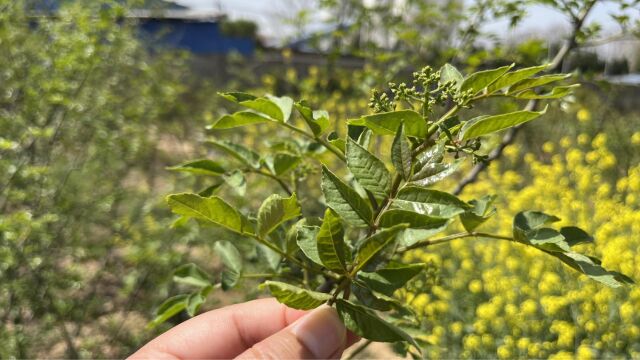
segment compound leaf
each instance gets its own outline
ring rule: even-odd
[[[384,163],[352,139],[348,137],[346,149],[346,156],[347,166],[361,186],[371,192],[377,199],[383,199],[389,195],[391,184],[391,176]]]
[[[304,100],[295,103],[295,107],[302,116],[305,121],[315,136],[319,136],[325,132],[329,128],[330,124],[329,117],[327,112],[323,110],[312,110],[308,103]]]
[[[413,228],[436,228],[441,226],[447,222],[447,219],[420,214],[412,211],[397,209],[391,209],[383,213],[380,219],[380,226],[384,228],[392,227],[398,224],[408,224],[408,227]]]
[[[398,128],[404,122],[406,135],[423,139],[427,132],[427,126],[423,117],[418,113],[412,110],[400,110],[398,111],[387,112],[364,116],[358,119],[350,120],[348,124],[355,125],[366,126],[378,135],[395,135]]]
[[[357,277],[371,289],[391,297],[396,290],[402,287],[409,281],[425,269],[425,264],[419,263],[420,264],[400,265],[380,269],[374,272],[360,272]]]
[[[403,331],[394,325],[380,318],[373,312],[366,308],[343,299],[336,299],[336,306],[338,313],[346,327],[358,335],[369,340],[381,342],[391,342],[406,341],[412,344],[420,351],[419,347],[413,338]]]
[[[396,170],[405,181],[411,177],[412,169],[412,155],[411,146],[405,135],[404,126],[403,122],[398,129],[398,130],[393,141],[391,154],[392,162]]]
[[[317,307],[328,301],[331,297],[330,295],[323,293],[309,290],[285,283],[274,281],[266,281],[265,284],[269,289],[272,295],[280,302],[292,308],[300,310],[309,310]]]
[[[407,186],[400,190],[395,199],[393,205],[406,210],[411,210],[418,213],[435,217],[450,218],[463,212],[471,207],[466,203],[459,199],[455,196],[445,192],[413,186]]]
[[[257,217],[257,232],[260,237],[264,238],[281,224],[286,221],[294,218],[300,215],[301,211],[295,194],[288,198],[284,198],[279,195],[275,194],[268,197],[262,204],[259,209]]]
[[[342,273],[346,273],[346,267],[348,256],[348,249],[344,239],[344,230],[340,218],[331,208],[326,210],[323,222],[317,234],[317,248],[319,257],[323,265],[329,269]]]
[[[211,160],[205,159],[196,160],[187,162],[179,165],[167,168],[167,169],[172,171],[187,172],[196,174],[200,175],[219,176],[225,173],[226,170],[218,163]]]
[[[147,325],[147,329],[152,329],[171,318],[182,311],[186,309],[188,296],[189,295],[183,294],[171,297],[161,304],[156,311],[156,317]]]
[[[223,290],[228,290],[232,288],[237,284],[241,277],[243,269],[243,261],[239,251],[230,241],[217,241],[214,246],[214,250],[223,262],[224,268],[221,278],[221,285]]]
[[[318,252],[318,245],[316,240],[319,230],[319,226],[300,226],[297,231],[296,241],[299,247],[304,254],[311,260],[317,264],[322,266],[323,264]]]
[[[460,87],[460,92],[465,92],[471,90],[473,95],[477,94],[487,87],[495,82],[514,66],[514,64],[502,67],[495,69],[479,71],[475,73],[471,74],[465,78]]]
[[[460,140],[466,140],[492,133],[530,121],[537,118],[546,113],[547,107],[541,111],[518,111],[504,114],[489,116],[481,116],[470,120],[464,124],[460,131],[459,136]]]
[[[208,140],[207,143],[212,145],[216,147],[239,160],[246,165],[256,169],[260,167],[260,156],[253,151],[239,144],[230,141],[218,140]]]
[[[452,64],[446,63],[440,70],[440,84],[444,84],[451,81],[455,84],[456,88],[460,88],[464,80],[463,76]]]
[[[200,287],[205,287],[211,285],[210,276],[204,271],[195,264],[190,263],[179,266],[174,272],[173,279],[176,282],[195,286]]]
[[[491,93],[506,88],[523,80],[528,79],[532,76],[546,69],[550,65],[542,65],[538,66],[520,69],[506,73],[496,81],[488,87],[488,92]]]
[[[255,124],[268,122],[272,122],[273,120],[260,114],[250,111],[240,111],[235,113],[222,116],[218,121],[211,125],[207,126],[207,129],[228,129],[242,126]]]
[[[322,188],[327,204],[347,222],[355,226],[366,226],[371,223],[373,213],[370,206],[356,191],[341,180],[327,168],[323,166]]]
[[[219,197],[202,197],[196,194],[188,193],[183,193],[179,194],[174,194],[167,196],[167,202],[173,212],[177,214],[197,219],[209,223],[220,226],[240,234],[250,231],[248,227],[248,220],[238,211]]]
[[[366,239],[359,245],[355,259],[355,264],[352,273],[355,274],[366,267],[381,251],[392,244],[394,244],[397,238],[399,232],[407,228],[407,224],[399,224],[380,231]]]

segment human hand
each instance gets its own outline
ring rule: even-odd
[[[271,298],[267,298],[230,306],[205,313],[178,325],[148,343],[130,357],[130,359],[178,359],[229,358],[250,359],[339,358],[344,350],[358,340],[356,336],[347,331],[333,308],[324,305],[312,311],[303,311],[291,309]]]

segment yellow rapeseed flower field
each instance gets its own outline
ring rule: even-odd
[[[640,358],[640,287],[610,289],[578,274],[555,259],[533,249],[505,241],[481,239],[467,239],[429,248],[412,256],[440,267],[439,280],[434,287],[425,289],[425,293],[401,294],[423,318],[428,341],[433,344],[426,355],[436,358],[575,358],[584,359],[613,357]],[[510,235],[513,215],[522,210],[540,210],[562,217],[561,225],[576,224],[595,235],[595,244],[581,245],[579,251],[603,257],[605,267],[628,274],[635,279],[640,279],[640,200],[640,165],[632,166],[626,174],[618,174],[616,184],[610,184],[606,175],[616,168],[616,157],[609,151],[607,135],[601,134],[594,137],[582,134],[574,138],[567,137],[556,143],[545,143],[537,154],[522,154],[516,146],[508,147],[503,161],[492,164],[481,180],[466,189],[463,198],[467,200],[495,193],[505,194],[497,202],[498,214],[484,226],[486,230]],[[516,173],[509,169],[511,164],[524,158],[525,167]],[[633,134],[633,142],[640,146],[640,135]]]

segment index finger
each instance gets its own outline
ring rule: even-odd
[[[289,308],[272,298],[267,298],[230,306],[208,312],[180,324],[164,333],[147,344],[130,357],[129,359],[156,358],[234,358],[255,344],[286,327],[305,314],[306,312]]]

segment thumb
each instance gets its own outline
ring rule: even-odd
[[[284,359],[319,358],[323,359],[340,357],[346,345],[347,339],[346,329],[339,318],[335,309],[325,304],[299,319],[290,326],[254,345],[239,356],[238,359]]]

